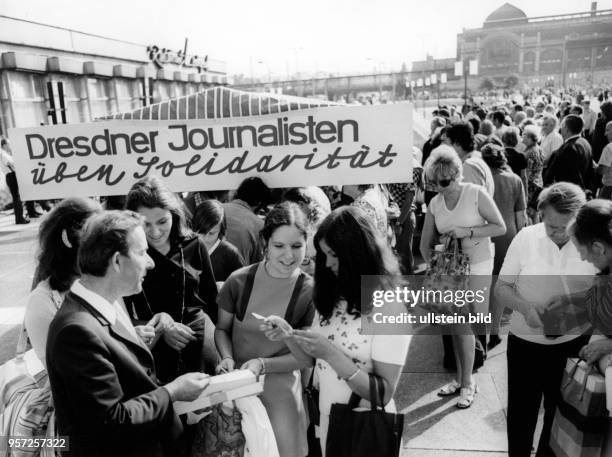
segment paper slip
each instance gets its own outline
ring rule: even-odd
[[[263,392],[263,382],[254,382],[254,383],[226,391],[213,393],[212,395],[207,395],[203,394],[197,399],[191,402],[184,402],[178,401],[173,404],[175,413],[178,415],[203,409],[216,404],[222,403],[226,401],[256,395]]]
[[[226,373],[217,375],[211,377],[208,386],[203,390],[203,395],[210,395],[215,392],[232,390],[236,388],[255,383],[256,379],[255,375],[250,369],[246,369],[242,370],[236,370]]]

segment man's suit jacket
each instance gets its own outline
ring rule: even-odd
[[[73,293],[69,293],[50,326],[47,343],[46,356],[59,433],[69,437],[70,450],[66,455],[87,457],[152,456],[162,456],[171,455],[173,442],[182,431],[181,423],[174,412],[169,393],[156,382],[153,358],[148,348],[117,321],[112,325],[85,300]]]
[[[560,148],[553,152],[548,162],[548,165],[543,174],[544,186],[550,185],[556,182],[566,181],[579,185],[583,190],[592,189],[594,182],[594,172],[592,155],[590,145],[583,138],[575,137],[564,142]]]

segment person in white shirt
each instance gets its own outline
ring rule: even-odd
[[[585,137],[589,139],[593,133],[597,119],[597,113],[591,109],[590,100],[586,99],[582,101],[581,105],[583,109],[582,117],[584,122],[584,129]]]
[[[567,233],[567,227],[586,201],[585,192],[575,184],[559,182],[543,190],[539,197],[538,208],[543,222],[522,229],[513,240],[507,252],[495,289],[495,295],[500,305],[514,310],[511,322],[507,353],[508,369],[508,409],[507,426],[510,457],[531,456],[532,444],[542,397],[544,398],[544,422],[536,456],[551,456],[549,445],[551,430],[556,407],[560,400],[560,385],[567,358],[576,356],[589,339],[588,335],[577,334],[546,337],[543,322],[544,309],[557,295],[587,289],[591,284],[597,271],[591,264],[581,259],[579,252]]]
[[[596,172],[602,176],[602,182],[603,186],[599,194],[599,198],[610,199],[612,198],[612,120],[606,124],[605,134],[609,142],[604,148],[596,169]]]
[[[541,145],[544,161],[546,163],[554,151],[560,148],[563,144],[563,138],[557,130],[557,117],[546,112],[542,117],[542,123],[541,127],[542,135]]]

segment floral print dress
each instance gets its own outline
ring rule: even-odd
[[[312,330],[326,337],[339,348],[364,372],[370,373],[374,371],[374,361],[404,366],[411,338],[411,335],[370,335],[362,334],[361,317],[352,315],[346,311],[347,305],[346,301],[340,300],[337,304],[329,321],[321,321],[320,316],[315,316]],[[315,366],[315,383],[319,388],[319,406],[321,414],[319,432],[323,449],[325,449],[330,410],[333,403],[348,403],[352,391],[348,384],[340,378],[333,368],[325,360],[317,359]],[[393,399],[386,407],[387,411],[395,411],[395,405]]]

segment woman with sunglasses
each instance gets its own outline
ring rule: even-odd
[[[424,168],[426,179],[435,185],[438,194],[431,200],[426,216],[420,244],[421,254],[428,263],[431,258],[431,250],[435,244],[444,243],[449,236],[460,240],[463,252],[470,257],[470,290],[484,289],[482,282],[489,281],[493,266],[493,254],[491,244],[491,237],[503,235],[507,228],[494,201],[484,187],[469,183],[462,182],[462,162],[455,150],[449,146],[441,145],[433,151]],[[447,330],[452,334],[457,370],[457,378],[437,392],[439,396],[459,395],[457,408],[467,408],[471,406],[478,389],[472,377],[474,362],[475,337],[468,324],[453,324],[453,328]],[[474,311],[484,313],[488,311],[488,300],[484,300]]]

